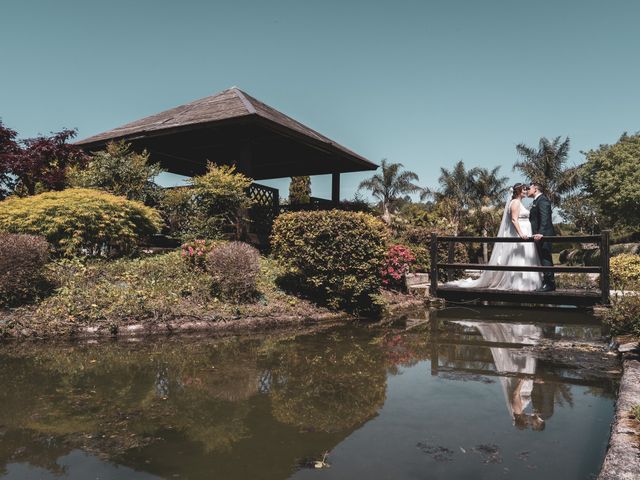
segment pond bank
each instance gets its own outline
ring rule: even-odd
[[[279,329],[298,328],[319,324],[354,321],[357,317],[341,311],[332,311],[303,299],[296,299],[294,303],[289,297],[285,299],[271,299],[270,305],[255,304],[238,306],[236,311],[225,309],[208,312],[204,315],[186,315],[169,318],[150,318],[138,319],[120,318],[83,323],[74,318],[59,318],[51,323],[41,320],[33,309],[27,308],[0,311],[0,338],[53,338],[76,337],[84,338],[105,337],[123,337],[196,332],[207,332],[227,334],[239,334]],[[382,296],[387,304],[387,315],[395,315],[405,310],[424,306],[424,299],[418,296],[388,291],[383,291]]]
[[[640,419],[631,418],[630,411],[636,405],[640,404],[640,351],[636,348],[634,352],[622,352],[623,373],[617,399],[615,417],[612,427],[608,449],[598,480],[636,480],[640,471]]]

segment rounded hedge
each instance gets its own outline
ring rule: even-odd
[[[141,238],[158,232],[162,224],[161,216],[153,209],[139,202],[120,197],[104,192],[88,189],[75,188],[61,191],[48,192],[24,198],[12,197],[0,202],[0,231],[44,236],[56,251],[68,256],[81,254],[88,255],[129,253],[135,249]]]
[[[283,214],[277,217],[274,223],[271,240],[272,249],[275,256],[287,269],[287,280],[305,293],[326,303],[333,308],[339,308],[362,313],[372,312],[378,309],[371,295],[379,293],[381,282],[380,272],[385,260],[387,231],[383,223],[371,215],[365,213],[332,210],[328,211],[295,212]]]

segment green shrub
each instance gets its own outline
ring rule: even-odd
[[[49,192],[25,198],[12,197],[0,203],[0,231],[39,235],[45,237],[55,250],[67,256],[78,255],[122,254],[132,252],[142,237],[156,233],[163,222],[155,210],[136,201],[132,201],[103,192],[87,189],[68,189],[63,191]]]
[[[160,197],[161,189],[155,182],[155,178],[163,171],[158,164],[149,163],[149,155],[146,151],[139,153],[132,151],[130,143],[121,142],[109,142],[104,150],[94,152],[85,167],[72,167],[68,173],[68,181],[71,186],[82,188],[88,188],[102,190],[115,195],[125,197],[131,200],[137,200],[149,205],[155,205]]]
[[[58,319],[73,318],[73,325],[123,324],[129,321],[167,320],[180,316],[187,316],[209,302],[212,288],[210,277],[203,271],[190,268],[177,251],[166,254],[137,258],[124,258],[112,260],[96,259],[59,259],[50,265],[51,275],[59,286],[55,294],[47,298],[39,305],[36,317],[47,319],[47,328]]]
[[[604,322],[609,325],[613,334],[620,335],[629,334],[640,335],[640,296],[632,295],[627,295],[613,299],[611,307],[604,312]]]
[[[190,266],[194,268],[199,268],[204,271],[206,268],[206,257],[211,251],[222,243],[222,241],[216,241],[201,239],[197,239],[186,242],[181,245],[181,255]]]
[[[333,210],[325,211],[288,213],[279,216],[274,223],[271,242],[274,255],[287,267],[286,283],[319,300],[325,302],[332,308],[341,308],[356,312],[369,313],[376,309],[371,296],[378,293],[381,285],[380,271],[384,263],[386,248],[387,231],[383,223],[369,214]]]
[[[640,255],[628,254],[622,254],[611,258],[610,263],[611,284],[614,289],[619,290],[640,290]]]
[[[431,245],[431,234],[436,232],[439,236],[450,235],[454,234],[451,230],[435,225],[425,226],[410,227],[403,233],[401,237],[416,255],[417,260],[416,269],[420,271],[430,272],[431,263],[430,251]],[[454,262],[459,263],[465,263],[469,262],[469,256],[467,246],[461,243],[456,243],[454,247]],[[446,263],[448,260],[448,247],[446,243],[438,243],[438,263]],[[456,278],[449,279],[444,271],[439,272],[440,281],[448,281],[463,276],[463,270],[454,270],[453,274]]]
[[[257,279],[260,272],[260,255],[254,247],[242,242],[231,242],[218,245],[209,252],[206,257],[206,270],[212,277],[215,291],[224,299],[237,302],[249,300],[255,297],[256,291]]]
[[[184,186],[186,187],[167,188],[163,190],[163,194],[158,207],[165,223],[166,232],[173,237],[183,240],[192,240],[198,237],[189,235],[191,219],[195,213],[193,202],[193,188]]]
[[[35,296],[44,281],[44,267],[48,260],[48,244],[44,238],[38,236],[0,233],[0,305],[5,306],[18,304]]]
[[[226,231],[243,219],[243,211],[250,207],[252,203],[247,193],[247,189],[252,183],[251,179],[236,171],[234,166],[219,166],[209,163],[207,173],[191,178],[191,187],[183,187],[167,190],[161,202],[160,208],[169,228],[169,234],[184,241],[198,238],[219,239],[223,237]]]

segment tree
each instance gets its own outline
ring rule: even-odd
[[[640,202],[638,194],[638,185],[640,185],[640,133],[629,135],[624,133],[614,145],[601,145],[598,149],[585,152],[586,161],[581,168],[584,190],[595,207],[611,226],[628,227],[637,228],[640,224]]]
[[[417,174],[409,170],[402,171],[403,165],[399,163],[388,163],[386,159],[382,159],[381,164],[382,172],[374,174],[371,178],[365,180],[360,183],[359,189],[368,189],[374,197],[380,201],[383,213],[382,218],[388,225],[391,221],[391,208],[394,202],[400,199],[402,195],[413,193],[422,190],[419,186],[412,182],[420,180]]]
[[[580,180],[578,167],[567,167],[570,140],[567,136],[563,142],[559,136],[551,140],[541,137],[537,150],[522,143],[516,146],[516,150],[521,155],[522,160],[514,164],[513,169],[523,174],[529,181],[539,183],[543,191],[553,204],[559,205],[563,196],[570,193],[576,189]]]
[[[87,157],[79,147],[68,143],[76,134],[75,130],[64,129],[57,133],[53,133],[49,136],[40,136],[20,141],[16,141],[16,132],[3,126],[0,121],[0,161],[2,165],[0,169],[0,178],[4,195],[14,193],[21,195],[33,195],[42,191],[55,190],[61,190],[65,187],[67,171],[71,165],[85,164]]]
[[[11,173],[11,166],[15,160],[15,156],[21,152],[21,148],[16,140],[17,132],[4,126],[0,120],[0,200],[4,198],[15,190],[16,179]]]
[[[472,186],[471,188],[473,193],[472,204],[483,206],[501,206],[503,203],[503,197],[507,189],[507,185],[508,177],[499,176],[499,166],[491,170],[484,168],[475,168],[475,174],[472,179]]]
[[[599,230],[600,224],[600,217],[599,213],[595,207],[590,196],[584,192],[580,192],[566,196],[561,203],[560,216],[567,222],[571,224],[581,232],[586,232],[590,234],[594,234]]]
[[[446,210],[450,216],[449,220],[451,220],[455,226],[455,232],[456,236],[464,213],[468,211],[474,203],[475,188],[474,185],[474,178],[478,173],[478,169],[474,168],[467,170],[462,159],[451,170],[441,167],[441,173],[438,179],[439,188],[437,190],[425,189],[422,195],[423,199],[429,197],[433,198],[437,204],[446,204]]]
[[[296,177],[291,177],[291,180],[289,188],[289,202],[291,205],[306,204],[310,203],[311,189],[311,181],[309,176],[298,176]]]
[[[155,205],[159,199],[161,189],[155,182],[155,178],[163,171],[158,164],[149,164],[149,154],[145,151],[137,153],[131,149],[131,145],[123,141],[108,143],[105,150],[94,152],[85,168],[71,168],[68,175],[70,184],[77,187],[98,189],[133,200],[141,201],[149,205]]]
[[[475,211],[473,216],[480,228],[482,236],[487,237],[490,229],[495,229],[501,218],[500,211],[497,207],[502,205],[504,195],[507,189],[508,177],[500,177],[498,174],[500,167],[496,167],[491,170],[484,168],[476,168],[472,180],[472,190],[473,194],[471,202]],[[482,246],[484,263],[488,263],[488,244],[484,242]]]
[[[456,236],[462,227],[471,228],[472,233],[480,233],[484,236],[488,235],[489,229],[495,226],[498,215],[496,207],[502,204],[508,178],[499,176],[500,167],[496,167],[491,170],[485,168],[477,167],[467,170],[462,159],[450,170],[441,167],[441,174],[438,180],[439,186],[438,190],[426,190],[423,198],[428,196],[436,200],[436,210],[447,217],[454,226]],[[488,257],[488,246],[483,244],[483,255],[486,261]]]

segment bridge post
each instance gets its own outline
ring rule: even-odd
[[[610,230],[605,230],[601,232],[600,251],[601,263],[600,286],[602,297],[602,304],[607,306],[610,302],[610,236]]]
[[[436,296],[438,284],[438,270],[437,265],[438,261],[437,248],[437,233],[431,233],[430,258],[431,262],[430,271],[430,293],[432,297]]]

